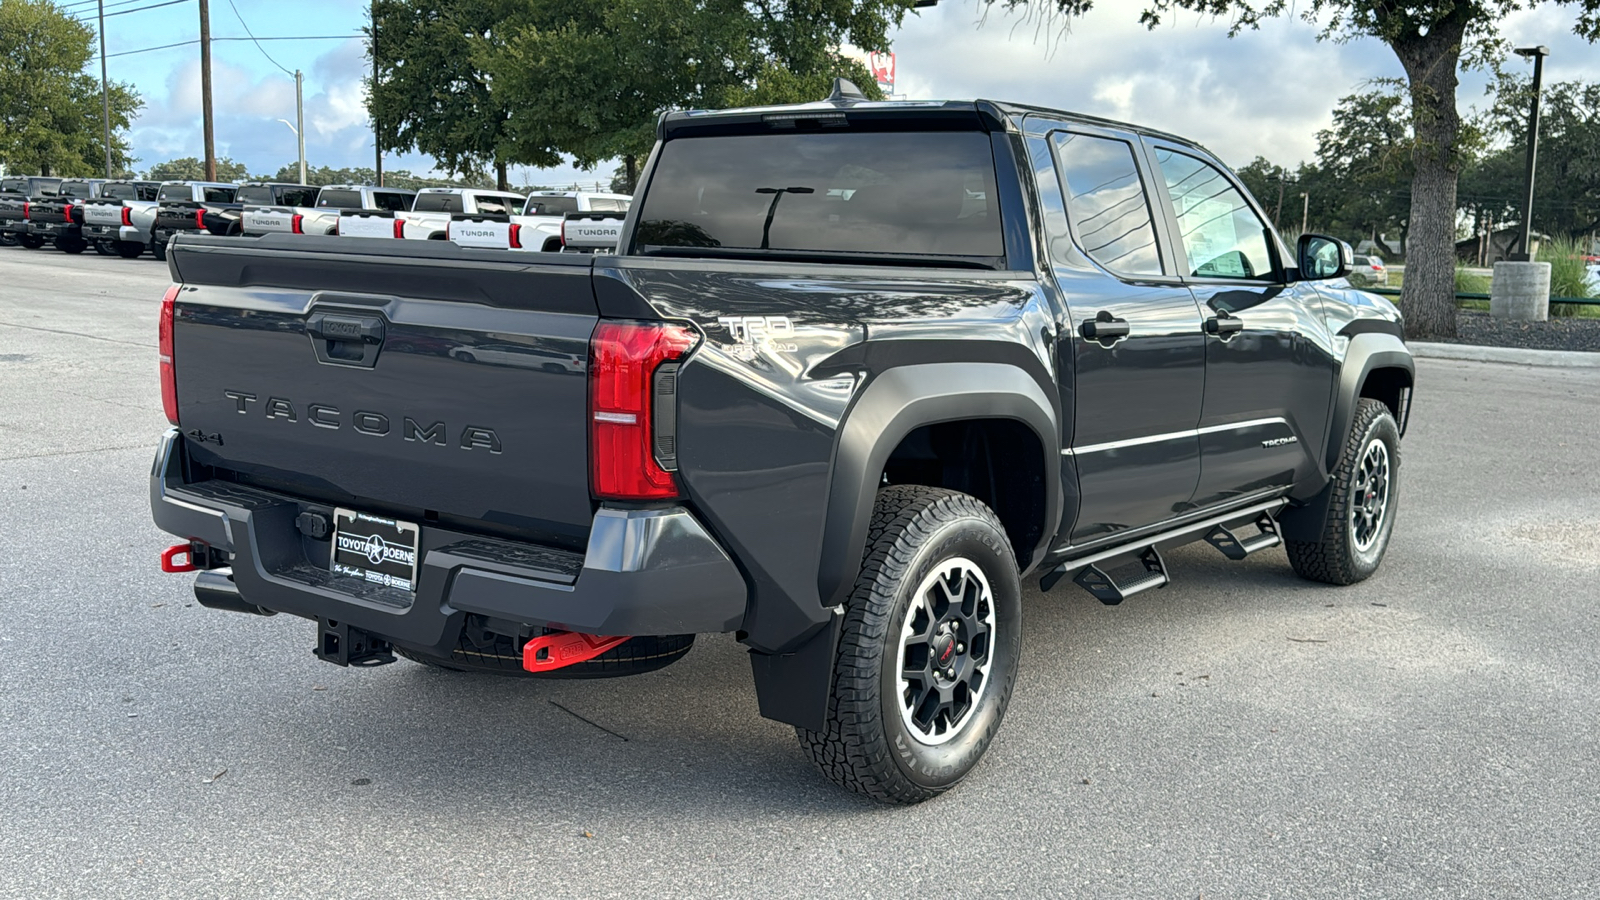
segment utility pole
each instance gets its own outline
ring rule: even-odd
[[[303,116],[303,76],[301,71],[297,69],[295,75],[297,102],[297,125],[296,130],[298,142],[299,166],[299,184],[307,184],[307,172]]]
[[[1511,261],[1530,261],[1532,257],[1532,226],[1531,222],[1534,200],[1535,174],[1540,116],[1540,99],[1543,59],[1550,54],[1549,48],[1542,45],[1515,49],[1517,54],[1534,60],[1531,108],[1529,122],[1526,156],[1526,198],[1524,206],[1520,252],[1511,256]]]
[[[376,0],[372,0],[371,9],[371,26],[370,49],[373,63],[372,86],[369,96],[369,106],[373,111],[376,185],[380,187],[384,186],[383,167],[383,150],[381,140],[381,129],[371,94],[375,94],[377,89],[379,68],[378,63],[377,37],[378,33],[377,6]]]
[[[217,181],[217,174],[214,140],[212,102],[209,7],[208,0],[198,0],[201,59],[201,80],[205,181]]]
[[[104,122],[105,170],[107,180],[113,178],[111,158],[111,136],[109,112],[109,101],[106,56],[106,35],[104,21],[104,0],[98,0],[100,59],[102,79],[102,93]]]

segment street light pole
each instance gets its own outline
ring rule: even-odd
[[[1520,252],[1510,256],[1513,261],[1528,261],[1532,259],[1532,216],[1535,186],[1535,175],[1540,117],[1540,100],[1543,58],[1550,54],[1549,48],[1541,45],[1515,49],[1517,54],[1534,60],[1531,107],[1529,122],[1526,156],[1526,193],[1523,217]]]
[[[104,21],[104,0],[98,0],[100,59],[104,124],[105,168],[107,180],[112,179],[111,147],[108,85],[106,55],[106,35]]]
[[[1300,195],[1303,201],[1302,227],[1300,234],[1303,235],[1307,233],[1308,229],[1309,196],[1308,192],[1301,192]]]
[[[307,184],[307,172],[303,116],[303,76],[301,71],[297,69],[295,75],[297,102],[297,120],[296,131],[298,142],[299,168],[299,184]]]

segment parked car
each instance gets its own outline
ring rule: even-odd
[[[159,260],[165,260],[167,245],[175,234],[184,233],[228,235],[237,233],[242,205],[235,201],[239,185],[228,183],[195,181],[165,182],[158,191],[158,205],[152,234],[151,253]]]
[[[0,180],[0,241],[8,246],[21,245],[29,249],[40,249],[46,241],[30,234],[28,223],[30,204],[36,200],[42,200],[54,197],[63,179],[58,178],[35,176],[9,176]]]
[[[569,213],[602,213],[625,214],[631,202],[631,196],[611,193],[542,191],[530,194],[513,215],[459,214],[453,216],[447,228],[447,238],[461,245],[481,248],[552,252],[559,251],[563,245],[562,227]]]
[[[1356,254],[1354,260],[1349,277],[1351,284],[1359,287],[1364,286],[1386,286],[1388,282],[1388,272],[1382,259],[1375,255]]]
[[[415,240],[445,240],[453,215],[477,215],[508,216],[512,211],[523,207],[525,200],[521,195],[495,191],[455,188],[425,188],[417,191],[412,208],[408,211],[370,210],[342,210],[338,233],[343,236],[373,238],[397,238]]]
[[[403,656],[443,668],[548,677],[644,672],[681,658],[697,633],[729,633],[748,648],[761,715],[791,724],[824,777],[883,802],[917,803],[955,786],[993,742],[1020,677],[1022,580],[1074,584],[1111,606],[1169,584],[1166,551],[1203,541],[1234,561],[1280,545],[1304,579],[1347,585],[1377,572],[1392,534],[1414,369],[1393,304],[1348,286],[1350,245],[1314,234],[1287,248],[1236,176],[1199,145],[1166,133],[1053,110],[992,102],[871,102],[842,81],[827,102],[786,107],[665,113],[617,254],[521,254],[456,246],[273,235],[248,241],[179,237],[160,317],[161,389],[168,421],[149,483],[155,522],[182,540],[162,555],[167,570],[200,570],[193,588],[203,606],[311,620],[315,655],[337,665],[379,665]],[[585,370],[508,365],[511,344],[587,360]],[[453,344],[449,356],[401,349],[430,334]]]
[[[250,236],[273,233],[320,234],[337,234],[339,219],[343,210],[382,210],[392,212],[408,211],[411,207],[416,192],[400,189],[350,185],[331,185],[316,189],[310,204],[292,204],[287,197],[279,204],[252,205],[241,188],[241,202],[246,203],[243,218],[243,235]]]
[[[80,254],[92,244],[83,235],[84,203],[98,196],[105,179],[63,179],[54,197],[42,198],[33,202],[29,207],[28,222],[29,234],[38,241],[51,243],[58,249],[69,254]]]
[[[86,201],[82,207],[83,221],[82,228],[85,239],[95,244],[101,253],[113,253],[128,259],[138,257],[151,245],[160,183],[152,181],[116,180],[102,185],[99,197]]]

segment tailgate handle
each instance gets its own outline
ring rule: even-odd
[[[385,322],[382,317],[373,315],[337,314],[318,312],[308,318],[305,327],[306,333],[310,336],[319,362],[326,364],[373,368],[385,338]]]

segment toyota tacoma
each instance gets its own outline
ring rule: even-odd
[[[1378,570],[1394,526],[1413,365],[1394,306],[1349,286],[1350,247],[1312,234],[1287,247],[1235,175],[1199,145],[1171,134],[1049,109],[995,102],[870,102],[843,82],[820,104],[664,114],[615,255],[545,254],[290,235],[238,240],[178,237],[160,319],[160,374],[167,419],[149,487],[156,524],[182,539],[162,555],[167,570],[197,570],[194,592],[205,606],[312,620],[316,655],[339,665],[377,665],[401,656],[447,669],[501,671],[533,678],[639,672],[677,660],[697,634],[728,633],[747,648],[761,714],[796,727],[801,748],[829,780],[885,802],[917,803],[955,786],[997,735],[1021,666],[1023,584],[1074,585],[1113,606],[1169,583],[1168,551],[1198,541],[1235,560],[1281,546],[1298,574],[1330,585],[1357,582]]]

